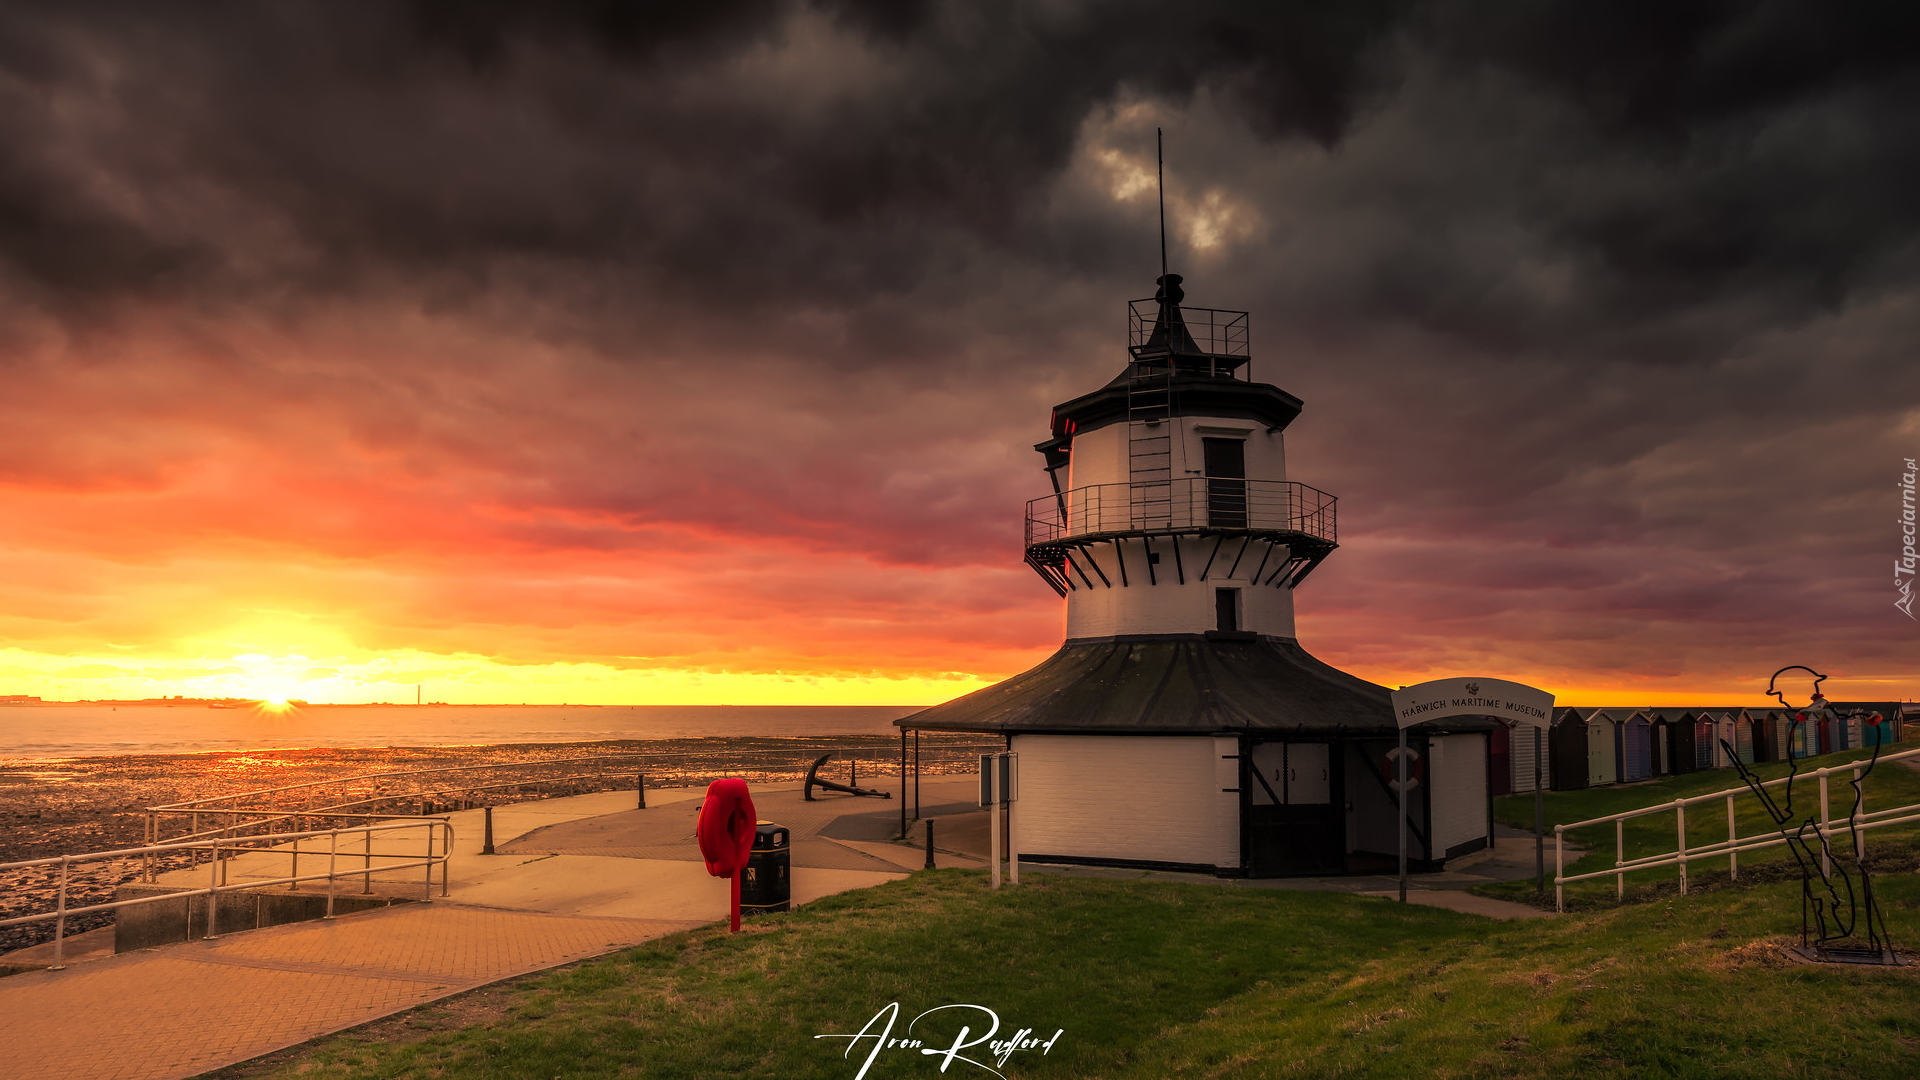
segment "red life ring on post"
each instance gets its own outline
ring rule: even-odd
[[[740,924],[740,872],[749,861],[756,833],[757,815],[746,782],[736,777],[714,781],[709,787],[697,819],[696,838],[708,871],[712,876],[732,879],[731,930],[738,932]]]
[[[709,788],[697,820],[696,838],[708,872],[714,877],[732,877],[748,863],[755,834],[757,816],[746,782],[736,777],[714,781]]]
[[[1395,792],[1401,790],[1398,775],[1398,759],[1402,751],[1396,746],[1383,754],[1378,762],[1379,773],[1389,790]],[[1425,771],[1425,758],[1417,749],[1409,747],[1406,751],[1408,758],[1408,788],[1417,788],[1423,779]]]

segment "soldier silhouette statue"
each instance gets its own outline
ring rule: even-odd
[[[1887,936],[1884,921],[1872,891],[1872,881],[1859,832],[1864,795],[1861,787],[1877,763],[1881,742],[1876,737],[1871,759],[1849,782],[1855,794],[1848,819],[1854,870],[1849,873],[1843,860],[1836,857],[1815,813],[1794,824],[1794,790],[1800,756],[1792,749],[1797,741],[1810,753],[1815,749],[1803,740],[1812,739],[1819,718],[1832,716],[1832,709],[1819,690],[1826,676],[1798,664],[1778,669],[1770,679],[1767,693],[1778,700],[1790,718],[1786,751],[1790,770],[1778,801],[1726,739],[1720,742],[1742,779],[1775,825],[1802,873],[1802,953],[1811,959],[1835,962],[1889,964],[1900,963]],[[1781,688],[1782,677],[1795,670],[1813,678],[1806,706],[1794,706]]]

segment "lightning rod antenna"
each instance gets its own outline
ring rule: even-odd
[[[1168,274],[1164,193],[1164,147],[1163,130],[1156,127],[1157,175],[1158,198],[1159,208],[1160,264],[1162,279]]]

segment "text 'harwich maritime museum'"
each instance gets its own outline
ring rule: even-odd
[[[1055,407],[1050,438],[1037,446],[1054,490],[1027,505],[1026,561],[1066,602],[1066,638],[1058,652],[1025,674],[897,721],[904,730],[1000,733],[1020,758],[1020,801],[1011,844],[1024,860],[1195,870],[1240,877],[1380,871],[1397,858],[1400,791],[1393,764],[1398,732],[1388,690],[1318,661],[1296,641],[1292,595],[1337,545],[1335,498],[1287,477],[1283,436],[1303,402],[1273,385],[1252,381],[1247,313],[1182,307],[1181,277],[1166,274],[1154,299],[1131,302],[1128,363],[1108,385]],[[1427,869],[1488,845],[1490,828],[1487,775],[1491,720],[1443,716],[1408,731],[1417,762],[1407,789],[1412,861]]]

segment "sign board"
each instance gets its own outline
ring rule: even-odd
[[[980,790],[980,806],[985,807],[1008,804],[1018,799],[1018,754],[1009,752],[981,755]]]
[[[1552,694],[1524,684],[1492,678],[1464,677],[1430,681],[1392,691],[1392,703],[1398,725],[1403,729],[1423,722],[1448,716],[1467,715],[1491,716],[1544,729],[1550,726],[1554,698]]]

